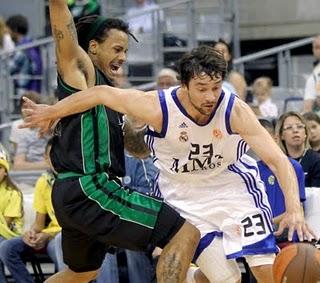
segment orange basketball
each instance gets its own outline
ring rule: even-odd
[[[280,253],[276,257],[273,267],[273,272],[275,283],[316,283],[320,282],[320,251],[310,244],[304,243],[298,243],[296,244],[292,244],[282,249]]]

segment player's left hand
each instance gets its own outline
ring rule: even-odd
[[[37,104],[25,97],[23,97],[24,102],[22,112],[24,117],[23,120],[24,120],[23,124],[18,127],[21,128],[38,128],[39,130],[39,136],[43,136],[51,132],[51,129],[55,121],[50,118],[51,106],[43,104]]]
[[[316,237],[314,233],[308,226],[301,212],[285,212],[279,224],[279,228],[278,229],[274,234],[275,236],[279,236],[283,233],[285,228],[288,228],[288,240],[292,242],[293,235],[296,230],[297,234],[300,241],[309,240],[307,241],[312,241],[312,239],[316,239]]]

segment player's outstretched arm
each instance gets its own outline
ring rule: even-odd
[[[293,168],[287,157],[265,129],[261,126],[253,112],[247,104],[237,98],[231,116],[231,127],[234,132],[239,133],[242,137],[259,157],[266,163],[276,176],[284,195],[285,199],[286,212],[280,222],[277,234],[281,234],[286,227],[289,227],[288,239],[291,240],[295,229],[301,242],[305,239],[311,240],[314,236],[307,226],[301,209],[297,179]]]
[[[49,105],[36,104],[24,97],[25,104],[23,112],[26,116],[25,120],[24,127],[37,127],[41,129],[43,128],[45,124],[51,123],[56,120],[70,115],[83,112],[96,106],[97,105],[102,104],[112,109],[121,113],[130,115],[135,117],[144,123],[148,124],[160,131],[162,123],[162,116],[160,104],[158,97],[155,91],[146,93],[138,90],[128,89],[120,89],[108,86],[97,86],[81,91],[65,98],[54,105],[48,106]]]

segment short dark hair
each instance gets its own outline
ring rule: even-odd
[[[275,127],[272,121],[269,120],[264,118],[260,118],[259,121],[262,126],[266,129],[270,129],[274,134],[275,132]]]
[[[25,35],[28,33],[28,29],[29,27],[27,18],[20,14],[19,14],[11,16],[7,19],[6,24],[12,31],[20,34]]]
[[[193,49],[190,53],[184,54],[180,60],[178,68],[179,78],[182,84],[188,85],[191,79],[196,76],[200,75],[202,73],[206,74],[212,78],[214,77],[221,76],[223,81],[225,77],[227,69],[227,64],[222,54],[216,51],[213,47],[203,45]]]
[[[108,32],[112,29],[116,29],[122,31],[128,35],[131,35],[128,24],[122,20],[117,18],[105,18],[103,22],[99,26],[92,38],[88,39],[88,35],[92,30],[97,21],[100,16],[96,15],[90,15],[92,16],[87,16],[80,18],[76,25],[79,46],[80,45],[87,53],[89,45],[89,41],[93,39],[100,43],[104,41],[108,36]]]

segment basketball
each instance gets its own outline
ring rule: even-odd
[[[304,243],[298,243],[296,244],[292,244],[284,248],[277,256],[273,265],[273,272],[275,283],[316,283],[320,282],[320,252],[315,247],[310,244]]]

